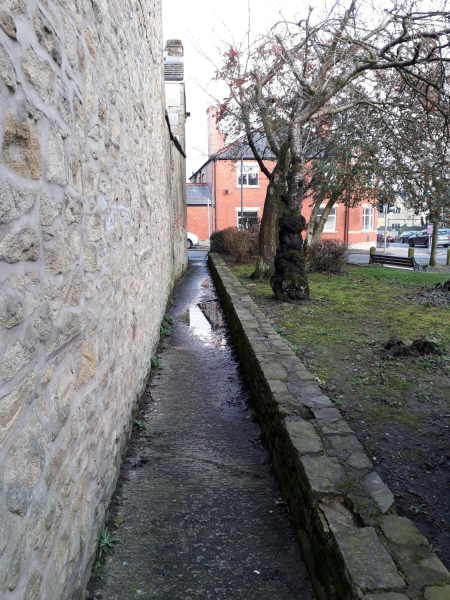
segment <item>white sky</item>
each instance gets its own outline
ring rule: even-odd
[[[182,39],[185,52],[185,69],[187,109],[191,114],[187,121],[186,139],[187,149],[187,173],[188,177],[203,164],[207,158],[206,108],[214,102],[202,88],[208,88],[214,96],[219,97],[224,93],[218,84],[211,84],[211,79],[214,75],[214,66],[197,51],[195,44],[201,47],[204,52],[212,57],[217,56],[216,49],[220,44],[218,35],[227,41],[231,40],[229,29],[236,40],[240,41],[246,33],[248,19],[247,0],[222,0],[218,2],[209,0],[163,0],[163,28],[164,42],[168,39]],[[288,20],[308,5],[298,0],[249,0],[251,12],[251,29],[254,34],[266,32],[280,18],[280,10]],[[316,6],[324,5],[324,0],[316,0]]]

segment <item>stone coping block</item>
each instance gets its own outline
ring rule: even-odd
[[[375,471],[362,446],[327,396],[323,394],[312,375],[276,332],[219,255],[210,252],[209,264],[242,368],[250,389],[257,414],[302,544],[318,596],[325,600],[450,600],[450,575],[429,544],[409,519],[397,516],[393,494]]]

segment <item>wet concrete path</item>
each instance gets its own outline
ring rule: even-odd
[[[153,599],[163,600],[224,599],[260,600],[311,600],[315,595],[267,452],[263,445],[259,426],[253,422],[246,389],[240,377],[237,364],[215,298],[204,255],[198,254],[198,260],[191,260],[189,272],[175,290],[173,308],[174,326],[161,354],[163,369],[152,380],[139,417],[147,427],[135,435],[125,462],[124,474],[113,503],[112,514],[118,526],[116,536],[121,540],[102,568],[102,581],[91,582],[91,597],[110,600]]]

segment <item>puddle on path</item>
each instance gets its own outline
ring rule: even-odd
[[[212,328],[209,322],[206,318],[203,313],[198,306],[192,306],[184,313],[178,318],[180,322],[190,327],[195,334],[202,339],[207,340],[211,339]]]
[[[181,315],[176,319],[180,322],[189,327],[196,336],[205,341],[214,341],[216,346],[225,345],[225,337],[222,331],[224,324],[222,313],[219,303],[215,300],[205,300],[196,305],[190,307]]]
[[[224,327],[224,321],[220,305],[216,300],[208,300],[203,302],[199,303],[198,307],[199,307],[211,326],[213,330],[220,329]]]

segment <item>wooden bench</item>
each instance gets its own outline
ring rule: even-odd
[[[370,259],[369,264],[379,264],[393,266],[401,268],[407,268],[415,270],[420,270],[421,267],[425,272],[428,265],[419,265],[414,257],[401,257],[393,255],[378,254],[370,254]]]

